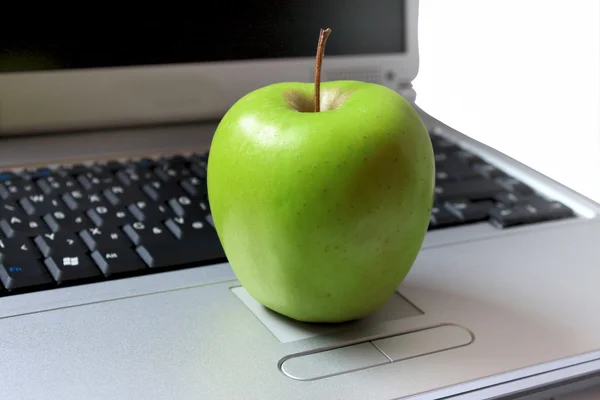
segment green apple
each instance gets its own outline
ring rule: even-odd
[[[294,82],[278,83],[257,89],[241,98],[231,107],[218,125],[210,149],[207,174],[208,194],[215,227],[231,267],[242,285],[252,297],[267,308],[296,320],[308,322],[342,322],[362,318],[374,312],[388,301],[410,270],[422,245],[430,218],[434,187],[434,156],[428,133],[415,109],[399,94],[385,86],[357,81],[320,82],[320,108],[314,113],[313,83]]]

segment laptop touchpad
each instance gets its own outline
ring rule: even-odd
[[[338,330],[351,328],[358,329],[363,326],[372,326],[378,323],[385,322],[411,317],[418,316],[424,314],[419,309],[398,293],[395,293],[385,305],[373,314],[360,320],[346,323],[336,324],[311,324],[298,322],[270,310],[252,298],[243,287],[240,286],[230,289],[281,343],[286,343],[334,332]]]

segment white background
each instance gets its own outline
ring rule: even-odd
[[[417,104],[427,112],[448,125],[499,150],[595,200],[600,202],[600,0],[420,0],[419,24],[420,70],[414,85],[417,95]]]

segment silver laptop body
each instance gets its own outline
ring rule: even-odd
[[[0,391],[2,399],[130,399],[361,399],[458,399],[541,398],[599,382],[600,370],[600,205],[440,122],[415,105],[439,145],[454,145],[488,163],[515,181],[571,210],[572,216],[503,227],[484,221],[431,229],[410,274],[387,305],[365,320],[334,326],[298,324],[263,308],[244,291],[226,261],[217,263],[14,293],[0,284]],[[236,99],[251,90],[276,81],[311,81],[315,57],[298,46],[297,54],[281,52],[281,58],[208,59],[199,40],[197,59],[206,56],[207,62],[185,62],[174,56],[168,65],[71,66],[52,59],[35,60],[52,69],[34,70],[35,63],[17,72],[0,73],[0,174],[47,167],[168,157],[208,151],[218,119]],[[410,83],[418,74],[417,0],[355,3],[336,10],[323,6],[315,24],[331,19],[332,32],[323,69],[323,80],[352,79],[372,81],[392,87],[413,103],[417,97]],[[284,32],[302,33],[315,49],[318,30],[308,28],[279,30],[281,42],[295,44]],[[237,18],[238,34],[247,14],[231,11],[227,18]],[[9,236],[3,227],[0,237],[7,244]]]

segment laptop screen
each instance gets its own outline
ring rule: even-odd
[[[379,0],[375,2],[360,0],[321,1],[317,0],[256,0],[236,6],[219,1],[194,9],[181,9],[178,15],[148,18],[142,12],[136,19],[126,18],[110,20],[89,18],[80,20],[70,18],[63,21],[52,20],[52,24],[63,24],[73,35],[28,37],[27,39],[0,37],[0,72],[11,72],[41,70],[118,67],[222,61],[308,57],[315,55],[319,29],[330,27],[335,38],[327,44],[326,55],[404,54],[406,48],[404,26],[405,5],[403,0]]]

